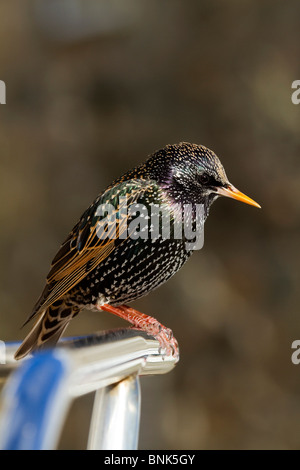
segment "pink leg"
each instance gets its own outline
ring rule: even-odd
[[[107,311],[114,314],[127,321],[131,323],[135,328],[140,329],[146,332],[150,335],[155,337],[159,341],[161,348],[165,350],[167,355],[171,355],[175,358],[177,363],[179,359],[179,349],[177,340],[174,337],[171,329],[166,328],[165,326],[160,323],[154,318],[125,305],[114,307],[108,304],[101,305],[101,310]]]

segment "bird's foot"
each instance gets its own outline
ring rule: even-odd
[[[101,305],[101,309],[112,313],[130,322],[135,329],[144,331],[158,340],[160,347],[160,352],[165,354],[168,356],[173,356],[178,363],[179,359],[179,348],[178,343],[171,330],[163,325],[154,318],[125,305],[114,307],[108,304]]]
[[[175,358],[177,363],[179,360],[179,348],[178,343],[176,339],[173,334],[172,330],[166,327],[159,322],[154,318],[149,316],[147,320],[142,322],[142,325],[132,327],[136,329],[144,331],[155,338],[160,344],[159,352],[164,355],[171,356]]]

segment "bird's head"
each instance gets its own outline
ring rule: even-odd
[[[229,182],[224,169],[218,157],[212,151],[201,145],[184,143],[169,145],[152,156],[150,160],[155,161],[155,167],[157,171],[156,177],[161,185],[176,203],[183,203],[204,204],[206,215],[208,215],[209,208],[214,201],[220,196],[226,196],[251,205],[256,207],[260,207],[260,205],[237,189]]]

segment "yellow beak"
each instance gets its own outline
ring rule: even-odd
[[[232,198],[250,205],[254,206],[258,208],[262,207],[256,202],[240,191],[232,185],[230,184],[229,183],[227,187],[223,187],[217,188],[217,189],[216,193],[220,195]]]

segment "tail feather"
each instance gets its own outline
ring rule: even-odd
[[[22,343],[16,352],[14,357],[17,360],[25,357],[28,353],[48,348],[55,345],[64,332],[69,322],[79,311],[79,309],[75,307],[67,307],[63,300],[52,305],[42,312],[31,330]]]

